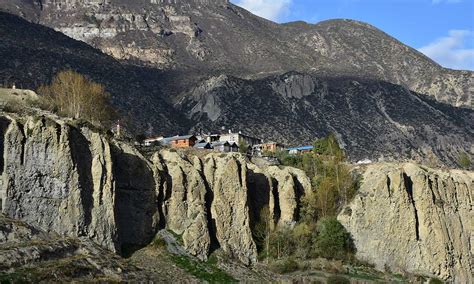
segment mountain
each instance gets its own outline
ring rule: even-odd
[[[459,109],[438,102],[429,96],[418,94],[400,86],[385,82],[356,78],[322,78],[293,72],[282,75],[258,80],[247,80],[226,76],[214,77],[200,85],[176,101],[176,107],[195,123],[194,130],[207,132],[224,125],[236,131],[250,129],[252,134],[270,138],[291,145],[301,143],[312,144],[316,134],[322,137],[332,132],[337,134],[339,141],[348,152],[352,160],[372,159],[396,157],[398,159],[413,159],[436,162],[439,158],[443,164],[456,165],[460,150],[468,152],[474,140],[474,111],[467,109]]]
[[[355,161],[366,158],[376,160],[380,158],[397,159],[414,159],[435,164],[455,165],[460,152],[469,152],[474,138],[473,120],[474,111],[468,108],[458,108],[438,102],[431,97],[413,92],[401,86],[377,80],[357,77],[329,77],[293,72],[256,79],[243,79],[227,75],[214,76],[193,85],[180,80],[185,72],[159,70],[151,67],[132,65],[127,62],[119,61],[82,42],[74,40],[49,28],[28,22],[16,16],[0,12],[0,82],[16,82],[18,86],[34,89],[43,83],[48,82],[57,71],[67,68],[72,68],[103,84],[114,95],[113,102],[129,120],[135,132],[161,133],[167,135],[190,132],[219,131],[223,125],[228,129],[240,130],[270,140],[280,141],[292,145],[308,143],[331,132],[335,133],[346,149],[350,158]],[[167,96],[167,85],[190,85],[183,92],[171,97]]]
[[[259,78],[294,71],[329,77],[347,76],[376,79],[404,86],[415,92],[431,95],[440,101],[459,106],[472,107],[472,94],[474,90],[474,73],[469,71],[456,71],[443,68],[422,54],[368,24],[350,20],[329,20],[314,25],[301,22],[278,24],[260,18],[225,0],[74,0],[14,0],[1,4],[0,9],[19,15],[31,21],[48,26],[78,40],[84,41],[121,60],[128,60],[136,64],[156,67],[166,70],[180,70],[172,75],[187,83],[177,88],[172,80],[165,93],[175,94],[207,76],[224,74],[244,78]]]
[[[35,89],[42,84],[48,83],[57,72],[66,69],[73,69],[106,86],[107,90],[113,94],[114,104],[120,109],[125,117],[131,119],[133,116],[132,125],[139,125],[145,129],[150,125],[158,125],[166,131],[173,130],[178,132],[187,130],[187,123],[173,111],[173,107],[161,96],[162,92],[158,83],[162,74],[159,70],[123,64],[82,42],[74,40],[61,33],[37,24],[33,24],[11,14],[0,12],[0,83],[10,85],[14,82],[19,87]]]

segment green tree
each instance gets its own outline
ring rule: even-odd
[[[244,141],[240,141],[239,144],[239,151],[240,153],[245,154],[247,153],[249,149],[249,145]]]
[[[313,143],[313,152],[319,155],[323,155],[332,156],[336,158],[341,162],[344,158],[344,152],[340,146],[335,135],[336,134],[331,133],[326,137],[318,140]]]
[[[348,254],[353,254],[355,250],[352,239],[350,235],[342,225],[336,218],[324,218],[319,221],[317,225],[318,235],[315,240],[314,247],[316,254],[326,258],[333,259],[345,259]]]
[[[253,231],[253,235],[257,245],[257,248],[262,252],[262,256],[268,261],[269,251],[270,253],[270,247],[271,235],[274,228],[273,219],[270,213],[269,207],[265,205],[261,210],[258,221]]]
[[[458,164],[464,169],[469,169],[471,165],[471,161],[469,155],[465,152],[463,152],[459,155],[458,160]]]

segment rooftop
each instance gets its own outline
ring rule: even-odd
[[[299,151],[312,150],[315,148],[312,146],[302,146],[298,147],[295,147],[286,149],[289,151]]]

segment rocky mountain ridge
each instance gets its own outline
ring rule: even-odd
[[[215,76],[194,86],[189,82],[169,73],[150,68],[129,65],[118,61],[83,43],[76,41],[42,26],[29,23],[17,17],[0,12],[0,54],[0,76],[4,83],[15,82],[18,87],[36,89],[39,85],[47,82],[60,70],[71,68],[104,85],[113,95],[113,102],[123,115],[122,123],[129,122],[138,133],[172,135],[203,131],[220,131],[222,126],[236,131],[240,130],[268,140],[274,140],[292,145],[308,143],[331,132],[338,134],[352,160],[385,158],[423,160],[433,164],[455,165],[459,152],[469,152],[474,136],[471,123],[473,111],[437,103],[425,96],[411,92],[402,87],[378,81],[349,77],[329,78],[293,72],[257,80],[247,80],[225,75]],[[184,89],[180,95],[171,99],[165,95],[167,83]]]
[[[362,80],[358,78],[323,78],[295,72],[291,72],[283,75],[259,80],[245,80],[228,76],[212,77],[178,99],[174,105],[194,123],[193,131],[207,133],[224,126],[235,131],[242,130],[257,136],[261,136],[290,145],[301,143],[309,145],[315,140],[315,132],[321,137],[334,133],[352,161],[359,161],[367,158],[374,161],[395,158],[399,160],[415,160],[436,165],[455,165],[461,152],[469,153],[474,139],[474,130],[471,122],[474,118],[474,112],[468,109],[459,109],[437,102],[430,97],[418,94],[400,86],[372,80]],[[295,136],[299,141],[295,142]]]
[[[474,72],[444,69],[427,57],[368,24],[350,20],[335,20],[325,21],[314,25],[300,22],[283,24],[278,24],[262,19],[227,1],[144,1],[110,0],[106,1],[24,0],[15,0],[0,4],[0,10],[20,15],[28,20],[48,26],[73,38],[84,41],[119,59],[167,70],[175,70],[174,75],[192,85],[206,77],[223,74],[246,78],[260,78],[295,71],[321,76],[349,76],[381,80],[404,86],[415,92],[431,95],[438,100],[457,106],[472,107],[472,94],[474,90]],[[176,94],[183,90],[171,83],[166,85],[167,93]]]

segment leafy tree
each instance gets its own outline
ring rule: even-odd
[[[344,152],[340,146],[335,135],[332,133],[326,137],[318,140],[313,143],[314,149],[313,147],[313,152],[317,154],[322,155],[332,156],[341,161],[344,159]]]
[[[350,235],[342,225],[336,218],[324,218],[319,221],[317,225],[318,235],[316,238],[314,245],[315,252],[319,255],[326,258],[333,259],[342,259],[346,258],[346,255],[355,252],[355,250],[352,239]]]
[[[105,91],[105,87],[88,79],[84,76],[72,70],[60,71],[53,79],[51,84],[47,86],[41,86],[38,91],[50,106],[51,110],[55,110],[61,114],[78,119],[84,119],[89,121],[94,124],[101,124],[110,123],[114,118],[116,113],[110,104],[110,99],[111,95]]]
[[[266,206],[261,209],[259,219],[253,231],[253,235],[259,250],[264,252],[263,255],[268,261],[268,255],[270,251],[270,241],[273,228],[273,219],[271,216],[270,211],[268,206]]]
[[[464,169],[469,169],[471,165],[471,161],[469,155],[466,153],[464,152],[460,154],[458,160],[458,164]]]
[[[246,154],[247,153],[249,149],[249,145],[244,141],[240,141],[242,142],[239,142],[239,152],[243,154]]]

